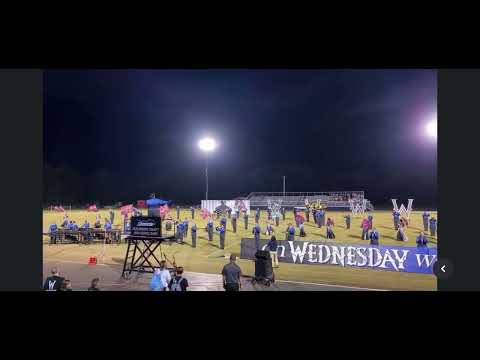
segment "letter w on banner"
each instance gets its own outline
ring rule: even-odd
[[[411,213],[414,199],[408,199],[408,205],[406,209],[403,203],[402,203],[400,207],[401,208],[398,208],[397,201],[397,199],[390,199],[392,200],[393,208],[394,211],[399,212],[404,217],[408,219]]]

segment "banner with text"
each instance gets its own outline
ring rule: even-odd
[[[380,270],[415,273],[433,274],[433,266],[437,259],[437,247],[424,248],[395,246],[375,246],[355,244],[347,244],[327,242],[322,240],[318,241],[283,241],[277,241],[278,245],[277,253],[279,262],[302,264],[320,265],[322,264],[376,269]],[[256,251],[254,238],[242,238],[240,258],[247,259],[253,259]],[[267,250],[267,240],[260,240],[260,250]]]

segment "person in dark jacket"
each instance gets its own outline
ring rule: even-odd
[[[58,268],[52,268],[51,271],[51,276],[47,277],[47,278],[44,283],[43,290],[48,291],[60,291],[62,284],[63,283],[65,279],[59,275],[59,271]]]
[[[278,248],[278,244],[275,236],[273,235],[267,245],[267,247],[269,250],[271,257],[272,261],[272,265],[274,268],[278,268],[279,266],[277,250]]]
[[[344,217],[346,226],[346,229],[350,229],[351,222],[351,218],[350,214],[346,214]]]

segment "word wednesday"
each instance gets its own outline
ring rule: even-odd
[[[325,264],[342,266],[365,267],[383,270],[395,271],[399,272],[432,273],[433,265],[437,258],[437,248],[426,248],[391,246],[365,246],[349,244],[328,243],[323,241],[316,241],[312,242],[304,241],[278,241],[278,247],[277,252],[279,261],[300,264]],[[254,239],[242,239],[241,252],[241,258],[254,258],[255,250]],[[267,250],[267,241],[261,240],[261,250]]]

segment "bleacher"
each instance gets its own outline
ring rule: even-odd
[[[353,199],[364,200],[364,191],[355,191],[351,192],[320,192],[316,193],[302,192],[286,192],[285,194],[281,192],[273,192],[269,193],[259,192],[253,192],[248,195],[247,199],[250,200],[250,208],[253,209],[258,208],[262,209],[268,207],[268,201],[282,201],[282,206],[286,208],[301,207],[305,206],[305,200],[308,199],[309,203],[314,203],[318,200],[321,200],[330,210],[349,210],[350,206],[349,199],[355,198]],[[367,211],[371,211],[374,210],[373,206],[367,199]]]

